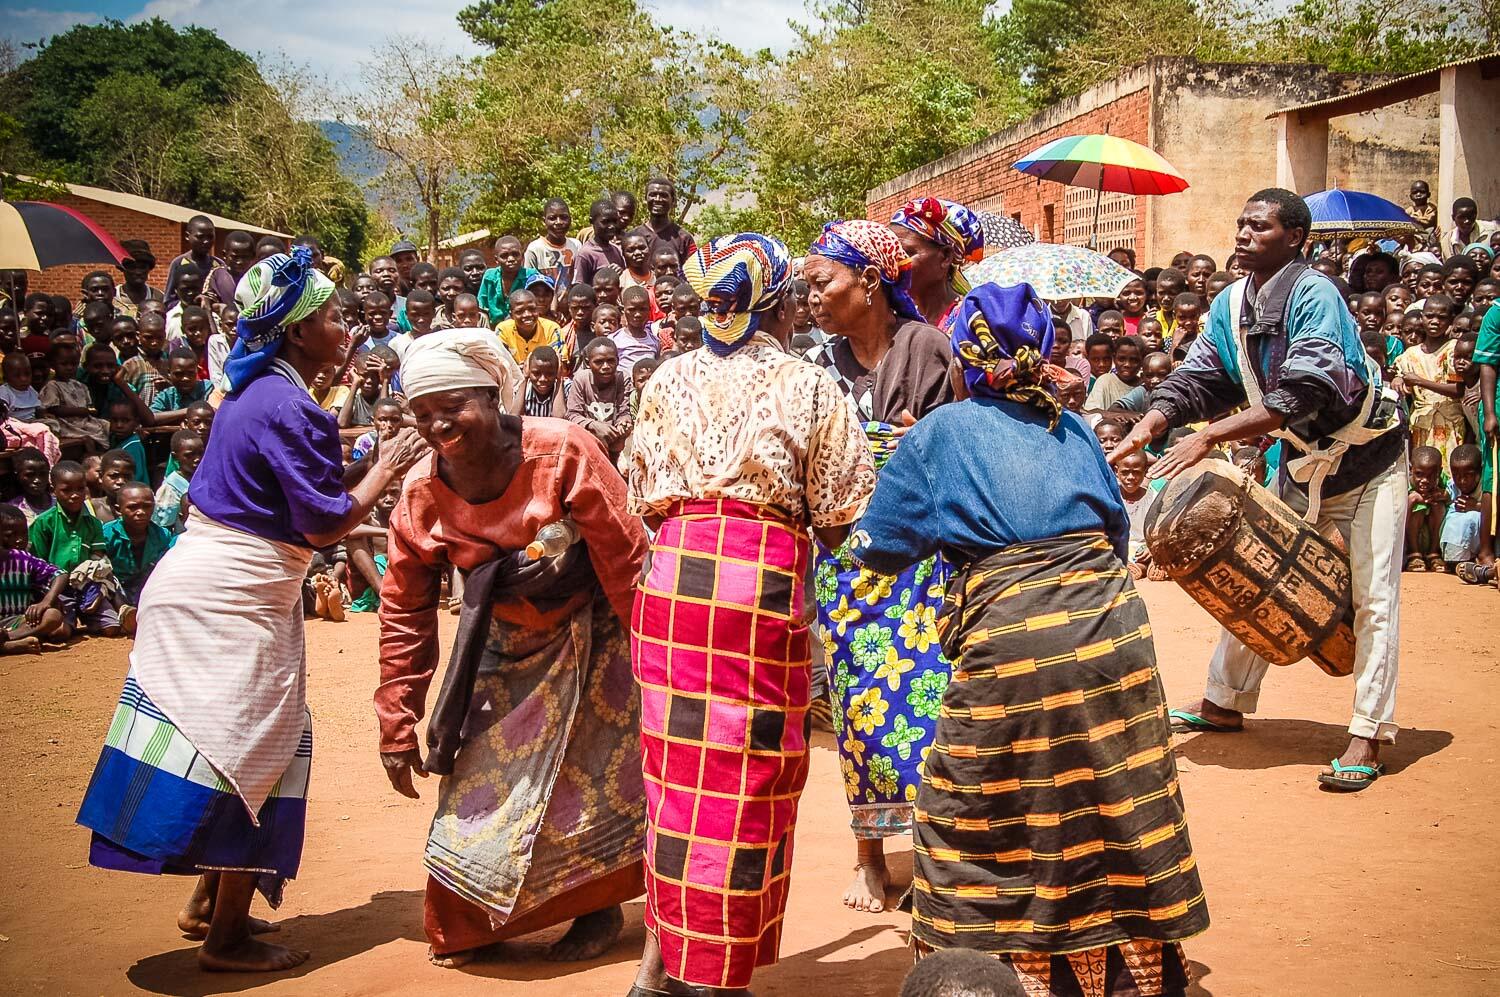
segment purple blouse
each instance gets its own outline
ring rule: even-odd
[[[270,540],[310,547],[305,534],[328,532],[351,510],[354,501],[342,484],[342,455],[336,418],[315,403],[307,391],[274,368],[225,400],[215,419],[211,441],[190,485],[189,500],[204,515],[223,525]]]

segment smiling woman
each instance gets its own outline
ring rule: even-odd
[[[572,929],[548,951],[558,960],[591,959],[610,947],[624,923],[620,903],[643,892],[641,873],[645,807],[639,760],[639,709],[624,626],[647,543],[640,520],[625,514],[625,484],[591,436],[573,423],[501,414],[500,386],[512,365],[492,333],[481,330],[447,330],[418,338],[409,348],[401,371],[418,430],[435,451],[409,478],[390,522],[388,569],[381,590],[381,682],[375,697],[381,730],[381,761],[396,792],[416,799],[412,776],[443,775],[424,859],[429,873],[424,920],[434,963],[451,968],[469,962],[478,947],[571,920]],[[432,712],[424,760],[415,732],[438,661],[438,580],[451,565],[465,574],[464,604],[451,662]],[[559,557],[528,561],[521,553],[543,527],[568,518],[583,540]]]

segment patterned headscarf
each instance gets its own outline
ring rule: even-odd
[[[871,266],[876,268],[892,309],[903,319],[926,322],[910,296],[911,262],[894,233],[885,225],[862,219],[826,223],[818,240],[809,248],[809,255],[822,256],[858,270]]]
[[[928,240],[954,252],[960,262],[976,262],[984,257],[985,236],[979,217],[962,204],[933,197],[924,197],[910,200],[894,213],[891,223],[908,229]],[[951,269],[949,285],[955,293],[961,296],[970,291],[971,285],[962,272],[960,265],[956,264]]]
[[[683,264],[684,278],[706,305],[702,320],[705,345],[716,355],[727,356],[744,346],[758,329],[764,312],[776,304],[787,286],[791,273],[791,260],[786,246],[776,239],[753,232],[718,237],[702,247]]]
[[[954,355],[959,359],[966,385],[975,396],[1007,399],[1031,405],[1047,413],[1050,429],[1056,429],[1063,407],[1046,383],[1057,379],[1056,369],[1046,362],[1052,348],[1054,332],[1050,310],[1029,284],[1006,286],[986,284],[970,292],[961,303],[951,340]]]
[[[286,326],[299,322],[322,307],[334,293],[335,285],[327,276],[313,267],[311,248],[298,245],[291,254],[275,254],[255,264],[241,278],[236,288],[235,301],[240,313],[236,328],[236,341],[223,366],[230,393],[238,391],[266,370],[280,352]]]

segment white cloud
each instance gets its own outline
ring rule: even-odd
[[[795,42],[795,35],[787,22],[793,20],[808,21],[804,0],[663,0],[647,0],[646,4],[661,21],[683,30],[715,35],[747,52],[766,47],[782,54]]]
[[[102,18],[98,13],[90,11],[67,10],[45,7],[8,8],[0,12],[4,19],[4,36],[18,43],[31,43],[53,35],[60,34],[77,25],[98,23]]]

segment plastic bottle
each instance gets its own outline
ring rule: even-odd
[[[564,553],[570,546],[578,541],[580,537],[576,524],[570,519],[566,518],[541,527],[533,542],[527,546],[526,553],[529,559],[538,560],[545,556],[554,557]]]

